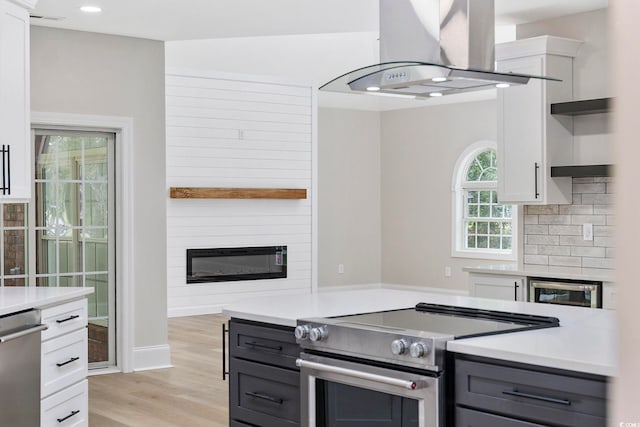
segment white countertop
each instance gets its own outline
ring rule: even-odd
[[[616,339],[615,312],[609,310],[517,302],[404,290],[375,288],[371,289],[336,291],[323,291],[312,294],[296,295],[284,295],[248,299],[225,307],[222,313],[231,317],[295,327],[297,318],[326,317],[413,307],[419,302],[424,302],[559,317],[561,327],[450,341],[446,347],[450,351],[517,362],[608,376],[616,374]]]
[[[589,268],[565,267],[534,265],[529,265],[509,263],[501,264],[471,266],[463,267],[463,271],[474,273],[478,273],[500,275],[509,275],[530,276],[551,278],[600,281],[607,282],[614,282],[614,270]]]
[[[67,287],[58,288],[38,287],[0,287],[0,315],[4,315],[32,308],[41,308],[49,305],[62,303],[71,300],[86,296],[93,293],[93,288]]]

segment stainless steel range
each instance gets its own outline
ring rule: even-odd
[[[558,318],[420,303],[414,308],[329,318],[298,319],[295,335],[303,351],[297,363],[301,370],[302,410],[302,425],[312,427],[334,426],[367,427],[376,425],[430,427],[445,427],[445,379],[446,344],[449,340],[559,326]]]

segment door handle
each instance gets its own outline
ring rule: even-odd
[[[0,336],[0,344],[8,342],[22,337],[30,334],[40,332],[48,329],[48,325],[40,324],[39,325],[33,326],[23,330],[2,336]]]
[[[74,362],[81,359],[79,358],[81,357],[73,357],[68,360],[64,362],[58,363],[56,363],[56,366],[61,367],[62,367],[69,364]]]
[[[226,323],[223,323],[222,326],[222,380],[225,381],[226,377],[229,373],[227,370],[226,363],[226,335],[229,331],[230,330],[226,328]]]
[[[511,391],[507,390],[502,392],[503,394],[508,395],[536,400],[553,403],[560,404],[568,406],[571,405],[571,401],[567,399],[561,399],[544,396],[527,393],[521,392],[517,390]]]
[[[55,320],[57,321],[55,322],[59,324],[63,323],[76,319],[80,317],[80,315],[72,315],[66,318],[62,319]]]
[[[421,389],[423,385],[419,381],[403,380],[391,377],[345,368],[308,361],[301,359],[296,359],[296,365],[300,368],[306,368],[314,370],[348,376],[354,378],[367,380],[394,386],[411,390]]]
[[[58,418],[56,419],[58,423],[61,423],[80,413],[80,410],[73,410],[70,414],[62,418]]]
[[[245,392],[245,396],[246,395],[260,399],[275,403],[281,405],[284,401],[284,400],[280,398],[276,398],[271,396],[259,393],[253,392]]]
[[[258,343],[258,342],[253,341],[251,342],[246,342],[246,345],[257,348],[263,349],[280,352],[283,349],[282,346],[273,346],[265,344]]]
[[[517,301],[518,299],[518,290],[519,286],[517,281],[514,281],[514,301]]]
[[[540,195],[538,187],[538,179],[540,166],[536,161],[534,164],[534,182],[535,198],[538,199]]]

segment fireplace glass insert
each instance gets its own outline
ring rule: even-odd
[[[203,249],[187,249],[187,283],[197,283],[248,280],[287,278],[287,246],[267,246],[262,247],[215,248]]]

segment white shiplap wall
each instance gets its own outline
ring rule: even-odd
[[[303,200],[167,199],[167,234],[168,250],[167,271],[169,316],[189,315],[218,312],[224,305],[246,297],[297,292],[309,292],[317,285],[316,216],[316,122],[317,114],[316,91],[312,85],[277,81],[272,78],[200,71],[169,69],[166,76],[167,187],[220,187],[307,188],[308,198]],[[288,278],[280,279],[192,284],[186,284],[186,248],[288,245]]]

